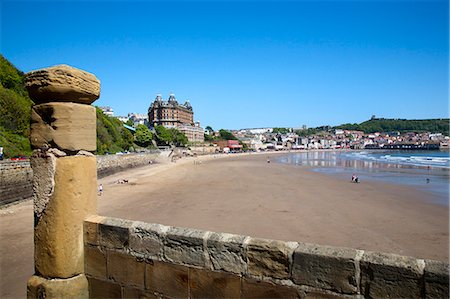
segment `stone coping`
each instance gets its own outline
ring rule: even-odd
[[[244,278],[284,285],[307,287],[343,295],[371,297],[407,297],[411,298],[430,297],[448,297],[449,283],[449,266],[447,262],[420,259],[392,254],[366,251],[348,248],[327,246],[298,242],[289,242],[256,238],[246,236],[155,224],[94,215],[84,221],[84,242],[87,249],[95,249],[105,252],[119,252],[150,263],[157,261],[204,270],[231,274]]]

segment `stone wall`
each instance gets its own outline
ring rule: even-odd
[[[29,161],[12,161],[6,160],[0,162],[0,206],[16,201],[26,199],[32,197],[32,183],[33,173]]]
[[[111,155],[97,156],[97,171],[98,179],[124,170],[131,168],[147,165],[150,163],[154,163],[158,156],[160,151],[153,151],[155,152],[147,153],[126,154],[122,155]]]
[[[448,298],[449,286],[449,263],[388,254],[294,242],[286,242],[253,238],[244,236],[175,227],[91,215],[84,224],[85,268],[91,298],[388,298]]]
[[[29,161],[12,161],[6,160],[0,162],[0,206],[14,202],[30,198],[33,193],[33,173]],[[158,152],[151,153],[132,154],[122,155],[113,155],[97,156],[97,173],[99,178],[100,178],[131,168],[147,165],[151,162],[154,163],[158,156]]]

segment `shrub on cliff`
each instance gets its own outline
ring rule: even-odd
[[[31,151],[30,144],[28,139],[30,126],[30,117],[32,102],[25,89],[23,83],[23,74],[1,55],[0,56],[0,118],[0,146],[4,148],[3,150],[5,158],[12,157],[18,155],[30,155]]]
[[[105,115],[98,107],[96,108],[97,120],[97,154],[115,153],[120,151],[129,150],[133,145],[133,135],[124,127],[122,122],[114,117],[110,117]]]

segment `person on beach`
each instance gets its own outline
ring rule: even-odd
[[[98,190],[98,195],[101,196],[103,191],[103,187],[102,184],[100,184]]]
[[[270,163],[270,159],[271,158],[267,157],[267,163]]]

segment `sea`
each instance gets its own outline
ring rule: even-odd
[[[430,198],[434,203],[442,205],[449,206],[450,167],[450,157],[448,151],[398,150],[390,150],[386,151],[380,150],[362,150],[360,151],[318,151],[292,152],[286,155],[280,156],[273,162],[292,164],[302,166],[307,166],[313,171],[322,173],[333,176],[346,177],[350,180],[353,174],[357,175],[361,183],[368,181],[376,181],[409,186],[413,188],[433,194]]]

